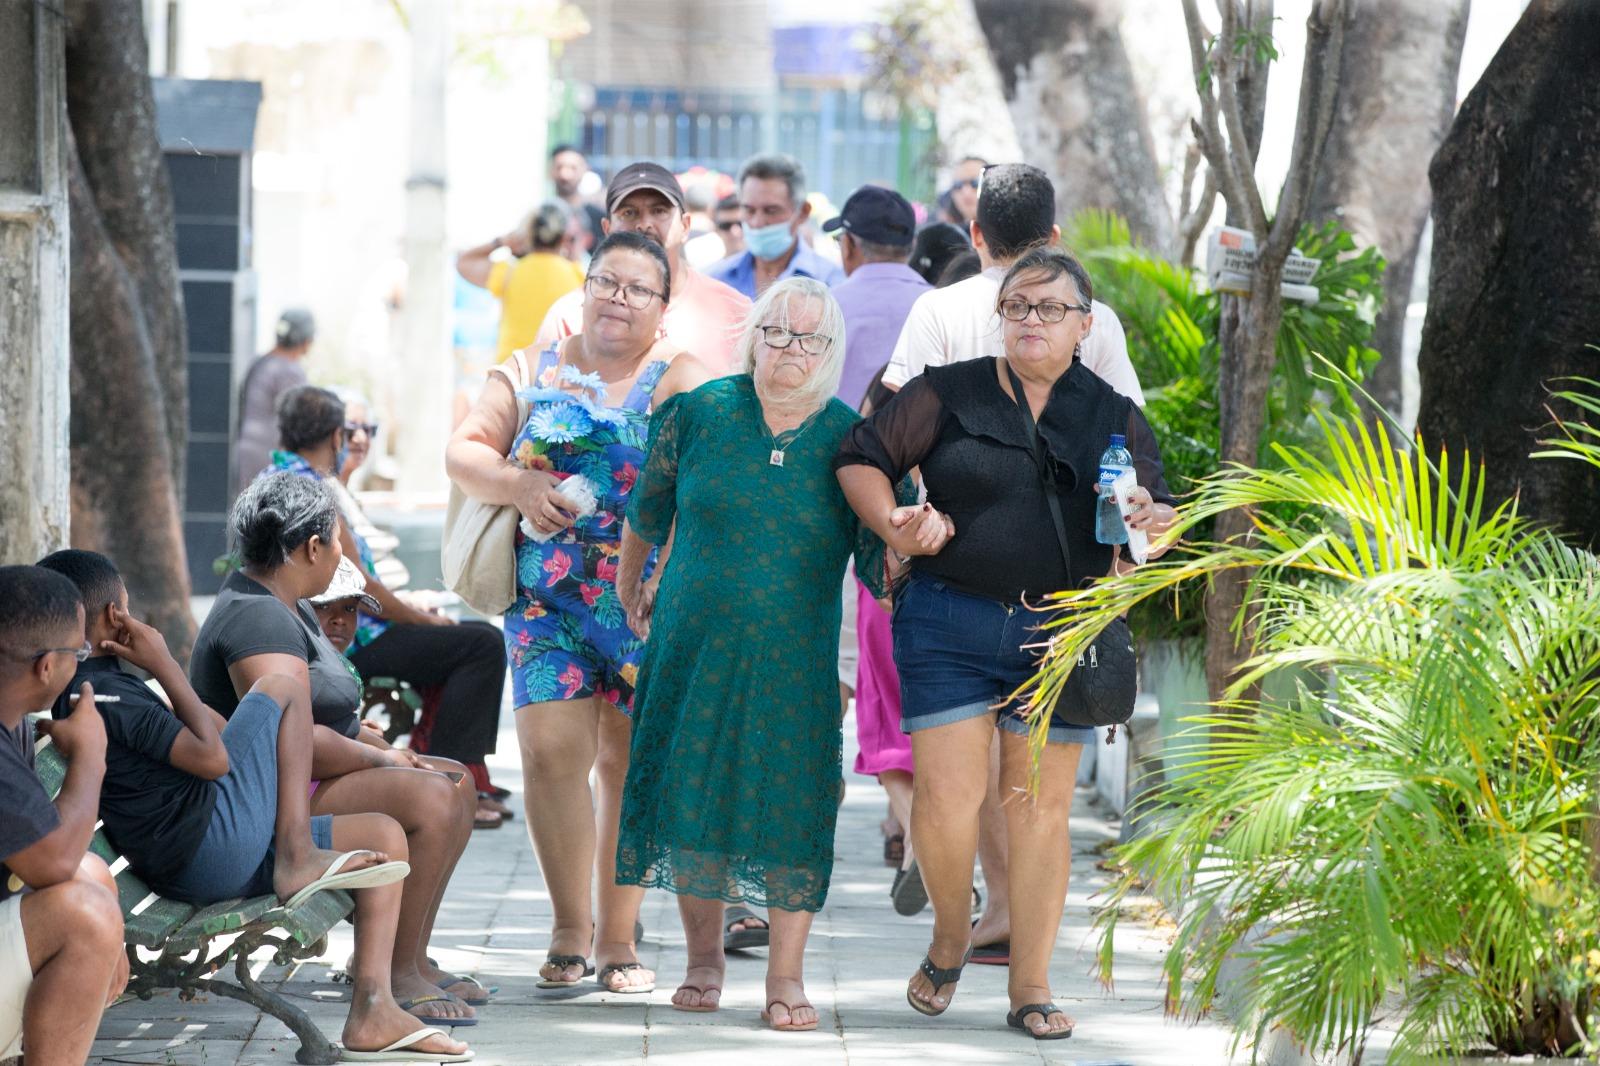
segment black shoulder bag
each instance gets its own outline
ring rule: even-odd
[[[1081,653],[1064,682],[1053,713],[1069,725],[1087,727],[1112,726],[1107,744],[1114,739],[1115,727],[1127,722],[1132,716],[1137,687],[1136,661],[1131,634],[1125,619],[1119,616],[1109,623]],[[1053,464],[1031,412],[1021,381],[1008,363],[1006,369],[1032,443],[1044,495],[1050,511],[1064,565],[1069,579],[1072,571],[1069,547]]]

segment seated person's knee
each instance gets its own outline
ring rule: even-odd
[[[52,918],[69,926],[72,931],[72,940],[101,953],[109,952],[113,961],[121,950],[124,930],[123,919],[117,895],[93,878],[77,877],[72,880],[44,890],[39,894],[42,902],[52,911]]]
[[[263,675],[253,684],[250,691],[262,694],[273,700],[280,708],[285,708],[302,690],[301,684],[286,674],[274,673]]]

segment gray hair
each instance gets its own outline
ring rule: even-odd
[[[315,320],[311,312],[303,308],[289,308],[282,312],[275,328],[275,335],[278,345],[287,348],[296,348],[308,343],[315,338]]]
[[[309,385],[300,385],[285,391],[278,400],[276,408],[280,448],[293,453],[320,443],[329,437],[334,431],[343,427],[345,420],[345,405],[336,394],[325,388]]]
[[[783,153],[775,153],[754,156],[744,162],[739,171],[736,187],[741,190],[747,177],[761,180],[781,180],[785,182],[792,206],[798,208],[804,201],[807,193],[805,172],[801,163],[793,156]]]
[[[539,206],[528,218],[527,226],[531,247],[537,251],[550,251],[559,248],[565,238],[570,215],[566,205],[556,201],[547,201]]]
[[[230,521],[230,536],[244,564],[272,571],[285,564],[295,550],[315,536],[327,543],[332,541],[339,512],[333,494],[321,480],[301,476],[288,471],[279,471],[260,476],[241,492],[234,505]]]
[[[845,324],[841,309],[826,285],[814,279],[795,275],[771,285],[754,303],[738,335],[735,348],[736,362],[746,374],[754,375],[756,350],[762,327],[775,325],[789,328],[795,305],[815,302],[821,304],[821,316],[815,332],[831,338],[832,342],[824,355],[820,357],[806,383],[794,392],[794,401],[809,411],[820,409],[837,393],[844,366],[845,342]]]

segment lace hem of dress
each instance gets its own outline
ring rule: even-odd
[[[788,911],[820,911],[827,896],[831,874],[831,857],[826,871],[792,867],[772,867],[758,859],[693,851],[672,847],[652,847],[646,853],[624,846],[618,853],[616,884],[663,889],[675,894]]]

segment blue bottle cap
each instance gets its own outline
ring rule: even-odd
[[[1125,435],[1119,434],[1110,434],[1110,440],[1111,446],[1115,448],[1124,448],[1126,444],[1126,440]]]

